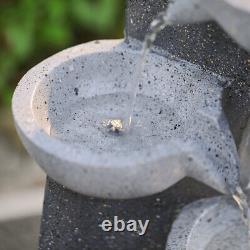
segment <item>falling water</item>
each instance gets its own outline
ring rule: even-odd
[[[238,205],[240,209],[242,214],[242,218],[248,229],[248,247],[250,250],[250,209],[248,203],[248,198],[246,194],[243,191],[239,185],[236,189],[236,192],[232,195],[234,200],[235,200]]]
[[[167,20],[166,10],[162,12],[160,12],[150,25],[150,30],[146,35],[144,40],[141,54],[138,62],[136,68],[133,78],[133,81],[131,85],[131,90],[130,88],[129,92],[131,96],[131,102],[129,103],[128,110],[125,120],[125,127],[127,130],[130,128],[133,116],[133,112],[136,100],[136,98],[138,90],[138,85],[142,78],[142,73],[144,68],[146,57],[153,45],[158,33],[166,27],[169,23]]]
[[[152,47],[158,33],[168,25],[169,23],[167,20],[166,10],[162,12],[160,12],[150,25],[150,31],[146,35],[144,40],[141,54],[135,70],[131,84],[129,85],[128,92],[130,97],[128,106],[126,114],[124,119],[108,119],[103,123],[109,130],[113,132],[117,132],[125,130],[127,131],[130,129],[132,121],[134,108],[136,100],[138,89],[139,82],[141,81],[146,57]]]

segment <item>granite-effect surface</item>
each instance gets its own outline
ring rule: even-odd
[[[250,82],[249,78],[250,74],[250,53],[243,49],[235,42],[214,22],[205,22],[205,23],[185,25],[179,25],[165,28],[158,36],[154,45],[161,47],[171,54],[179,58],[186,60],[192,63],[200,65],[203,68],[229,78],[232,82],[231,86],[225,88],[225,94],[223,100],[223,106],[237,145],[240,143],[242,134],[250,116]],[[159,11],[165,10],[169,2],[165,0],[143,0],[139,1],[133,0],[127,0],[126,23],[126,34],[128,43],[132,37],[143,41],[146,30],[148,32],[149,25]]]
[[[249,53],[241,48],[214,22],[207,22],[207,23],[184,25],[180,25],[172,27],[166,27],[158,36],[154,45],[161,47],[177,57],[199,65],[218,74],[243,81],[247,79],[249,74],[248,61],[247,61],[250,57]],[[145,32],[148,30],[150,22],[154,19],[158,12],[166,9],[168,0],[143,0],[139,1],[133,0],[127,0],[126,32],[126,36],[135,38],[140,40],[144,40]]]

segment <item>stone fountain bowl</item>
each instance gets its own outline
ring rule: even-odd
[[[196,249],[203,250],[213,250],[217,249],[224,250],[244,250],[249,249],[249,242],[248,229],[242,218],[241,211],[233,200],[225,196],[221,196],[197,201],[188,205],[182,210],[173,224],[167,242],[166,250],[177,250],[181,249],[186,250],[192,250]]]
[[[53,179],[71,189],[86,195],[109,198],[130,198],[144,196],[162,191],[186,176],[192,176],[223,192],[228,192],[228,186],[232,186],[238,181],[237,154],[231,134],[221,108],[221,79],[217,76],[188,63],[164,57],[156,53],[152,53],[148,56],[135,107],[133,125],[130,131],[124,134],[111,134],[104,127],[101,121],[111,118],[119,118],[126,113],[128,104],[131,100],[128,95],[135,67],[139,54],[138,43],[127,44],[120,40],[96,41],[67,49],[51,57],[34,67],[22,78],[15,91],[13,98],[13,113],[17,130],[23,143],[30,154],[46,172]],[[227,163],[226,172],[224,167]]]

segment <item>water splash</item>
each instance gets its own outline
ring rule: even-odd
[[[108,119],[103,121],[103,126],[107,128],[109,131],[110,132],[119,134],[120,133],[124,131],[123,122],[123,120],[119,119]]]
[[[248,229],[248,246],[250,250],[250,209],[248,203],[248,198],[246,194],[245,194],[240,186],[237,187],[235,192],[232,196],[234,200],[235,200],[238,205],[238,206],[241,211],[242,215],[242,219],[246,225]]]
[[[247,196],[246,195],[243,191],[239,185],[236,189],[236,192],[232,195],[234,200],[235,200],[239,207],[242,213],[243,218],[246,223],[248,223],[248,221],[247,221],[249,213],[249,209],[247,200]]]

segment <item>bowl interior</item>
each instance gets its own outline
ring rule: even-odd
[[[214,161],[222,161],[229,156],[223,148],[225,143],[229,144],[230,135],[222,136],[225,132],[220,127],[218,123],[221,108],[220,104],[221,90],[217,76],[213,75],[185,62],[170,60],[155,53],[149,53],[140,79],[135,79],[135,71],[139,57],[139,51],[119,46],[111,50],[83,54],[63,61],[56,67],[51,69],[37,85],[33,97],[32,107],[34,116],[38,126],[42,129],[51,137],[75,148],[81,152],[87,152],[96,156],[104,155],[108,159],[119,159],[123,156],[130,161],[133,157],[142,162],[150,160],[155,148],[168,144],[172,140],[190,141],[201,145]],[[138,91],[133,113],[132,126],[129,132],[121,133],[109,133],[102,124],[109,119],[119,119],[123,120],[128,118],[128,108],[132,101],[133,94],[131,90],[133,85],[138,85]],[[214,138],[225,138],[217,142]],[[216,157],[219,153],[220,157]]]
[[[85,194],[105,197],[136,197],[161,191],[187,175],[191,176],[221,190],[225,190],[225,182],[232,187],[237,181],[237,169],[231,160],[237,153],[226,121],[223,116],[221,106],[221,96],[222,90],[219,77],[192,64],[159,55],[155,52],[148,55],[140,80],[135,78],[135,71],[139,57],[139,51],[122,41],[103,41],[98,43],[94,42],[77,46],[61,52],[44,61],[29,71],[20,82],[13,99],[13,112],[19,133],[28,151],[50,176],[67,187]],[[132,126],[130,130],[120,133],[112,133],[102,124],[111,119],[126,120],[128,108],[132,102],[131,90],[135,84],[139,89],[133,111]]]
[[[33,99],[33,113],[38,124],[48,135],[73,146],[96,154],[129,155],[133,152],[145,152],[158,145],[166,143],[169,139],[184,136],[188,115],[196,105],[184,107],[182,100],[189,101],[177,87],[181,82],[181,75],[176,74],[176,69],[170,72],[168,62],[163,57],[157,56],[150,58],[150,66],[147,62],[141,79],[134,79],[135,69],[138,58],[138,53],[127,51],[111,51],[80,56],[62,63],[51,71],[37,87]],[[121,133],[109,133],[102,123],[108,119],[126,119],[133,94],[130,90],[133,84],[140,85],[134,109],[132,126],[129,132]],[[185,114],[178,114],[185,109]],[[179,101],[174,101],[179,95]],[[180,74],[182,69],[179,65]]]

